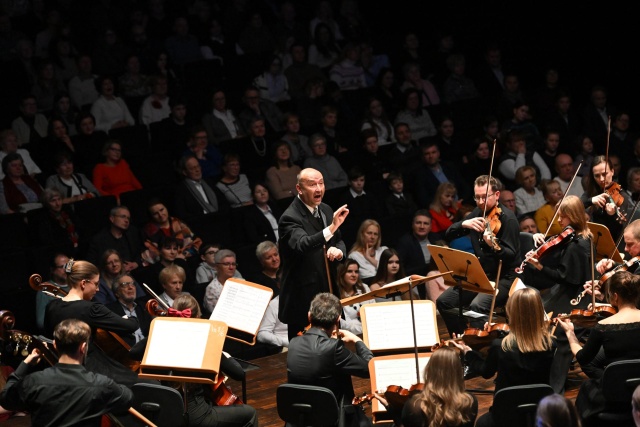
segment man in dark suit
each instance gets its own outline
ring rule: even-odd
[[[124,341],[131,346],[148,336],[151,319],[143,304],[145,302],[140,300],[136,301],[136,283],[132,277],[128,275],[123,275],[113,282],[113,290],[116,297],[117,301],[108,304],[107,308],[121,316],[135,317],[138,319],[139,327],[134,333],[121,336]]]
[[[458,197],[464,200],[468,200],[470,195],[469,186],[455,167],[451,164],[440,161],[440,151],[436,142],[432,140],[428,140],[422,146],[422,153],[423,163],[416,173],[416,188],[414,189],[417,202],[419,208],[428,208],[439,185],[443,182],[450,182],[456,186]]]
[[[284,212],[279,221],[279,245],[282,262],[282,286],[280,292],[279,319],[288,325],[289,339],[293,338],[308,325],[307,310],[312,299],[320,292],[337,291],[330,286],[327,263],[342,260],[346,253],[346,247],[338,230],[349,213],[347,206],[343,205],[334,213],[331,207],[321,202],[325,191],[323,176],[318,170],[307,168],[299,172],[297,188],[298,195]]]
[[[401,236],[395,246],[401,260],[405,269],[405,273],[409,275],[414,274],[425,276],[429,270],[427,268],[431,258],[430,252],[426,246],[430,244],[429,239],[429,234],[431,230],[431,215],[427,209],[422,209],[415,211],[412,221],[412,231]]]
[[[374,357],[372,353],[359,337],[347,330],[339,330],[342,307],[338,298],[334,295],[327,293],[320,293],[313,298],[307,316],[311,326],[304,334],[290,340],[287,361],[288,383],[311,385],[325,387],[332,391],[341,409],[342,425],[349,426],[358,425],[362,426],[367,420],[361,407],[352,405],[354,394],[351,375],[369,379],[368,361]],[[355,344],[356,354],[345,346],[345,342]],[[336,339],[336,334],[340,334],[341,339]]]
[[[186,155],[181,158],[179,166],[184,178],[178,185],[175,194],[175,208],[176,216],[182,219],[209,213],[222,212],[228,212],[229,206],[224,196],[218,190],[213,181],[204,179],[202,175],[202,169],[198,160],[194,155]]]

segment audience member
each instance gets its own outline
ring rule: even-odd
[[[160,122],[162,120],[170,116],[171,110],[169,103],[168,88],[167,78],[163,76],[151,76],[149,79],[148,84],[151,89],[151,93],[142,101],[139,112],[138,123],[148,126],[152,123]]]
[[[282,131],[282,113],[278,106],[271,101],[260,98],[260,93],[257,88],[250,86],[245,89],[242,100],[244,105],[238,114],[238,124],[242,133],[249,134],[255,119],[262,119],[264,123],[267,135],[274,136]]]
[[[47,137],[48,122],[46,116],[38,112],[36,96],[29,94],[21,97],[19,103],[20,115],[11,122],[11,128],[17,136],[19,146],[26,146],[32,143],[37,142]]]
[[[71,104],[71,100],[68,92],[62,90],[55,94],[53,102],[53,108],[51,116],[62,120],[67,128],[68,134],[72,137],[77,134],[76,123],[76,119],[79,112],[78,108]]]
[[[339,264],[336,275],[341,300],[370,292],[369,286],[362,281],[359,272],[359,263],[353,259],[348,259]],[[362,305],[366,304],[375,303],[375,299],[369,299],[353,304],[347,305],[343,305],[344,317],[340,319],[340,328],[348,330],[357,335],[362,335],[362,327],[360,311]]]
[[[87,176],[92,176],[93,170],[96,164],[100,162],[102,158],[102,149],[109,138],[106,132],[97,130],[95,126],[95,119],[91,113],[87,111],[81,111],[76,118],[76,126],[78,133],[72,137],[73,146],[77,150],[74,154],[74,159],[79,171],[83,173]]]
[[[610,117],[614,117],[617,112],[617,108],[610,103],[608,99],[608,92],[604,86],[596,85],[591,88],[589,102],[583,107],[582,118],[583,133],[590,137],[593,142],[596,153],[604,153],[609,139],[609,125]]]
[[[202,55],[197,37],[189,32],[189,22],[185,16],[176,16],[173,22],[172,33],[165,40],[164,47],[172,63],[179,66],[195,62],[202,59]]]
[[[74,172],[74,162],[69,154],[63,152],[56,155],[53,159],[53,164],[57,173],[48,177],[45,186],[47,188],[55,188],[60,191],[62,197],[62,203],[71,203],[89,198],[101,196],[91,181],[83,174]]]
[[[499,199],[500,203],[510,210],[515,214],[517,214],[517,207],[516,200],[515,196],[513,192],[509,190],[502,190],[500,194],[500,198]]]
[[[260,93],[260,98],[265,99],[277,104],[291,100],[288,90],[288,81],[283,72],[283,67],[282,60],[278,55],[274,55],[267,58],[266,65],[263,72],[254,78],[252,85],[258,89]]]
[[[236,259],[236,254],[232,251],[228,249],[220,249],[215,256],[215,262],[217,274],[215,278],[210,282],[206,289],[203,303],[203,307],[211,313],[214,309],[222,292],[225,282],[229,279],[233,277],[237,266]]]
[[[215,255],[222,247],[222,245],[218,243],[206,243],[200,246],[200,258],[202,261],[196,269],[196,285],[208,285],[217,275],[217,271],[215,268]],[[236,269],[233,277],[242,279],[243,278],[240,272]]]
[[[535,234],[540,232],[537,227],[537,225],[533,216],[529,214],[525,214],[518,217],[520,227],[520,231],[532,234]]]
[[[406,96],[408,88],[413,90],[409,93],[414,93],[418,95],[418,105],[422,108],[440,105],[440,97],[434,85],[429,80],[424,78],[421,74],[421,66],[415,62],[405,62],[402,68],[404,80],[400,87],[400,89]]]
[[[74,106],[83,111],[87,111],[99,97],[99,93],[96,87],[95,81],[98,76],[93,74],[92,65],[92,60],[90,54],[81,54],[76,57],[77,74],[69,80],[68,84],[70,97]]]
[[[432,217],[427,209],[419,209],[414,212],[412,220],[411,231],[406,233],[399,237],[395,247],[400,257],[403,261],[407,274],[416,274],[424,276],[427,272],[427,266],[431,259],[431,255],[427,247],[431,243],[429,239],[429,234],[431,231]]]
[[[297,176],[301,170],[300,166],[294,163],[291,152],[291,143],[286,140],[282,140],[272,145],[273,157],[272,166],[266,170],[266,185],[274,200],[280,200],[294,197],[296,191],[295,187],[297,183]]]
[[[301,127],[299,114],[289,112],[284,114],[284,126],[285,132],[281,139],[289,143],[290,151],[290,159],[295,165],[302,166],[306,158],[311,156],[312,154],[311,150],[308,144],[308,137],[300,133]]]
[[[69,259],[67,255],[63,253],[55,253],[52,258],[49,267],[49,274],[48,279],[43,285],[51,285],[60,289],[64,293],[68,293],[69,289],[69,286],[67,282],[67,275],[64,268]],[[44,328],[44,319],[46,306],[57,297],[41,290],[36,293],[35,302],[36,325],[39,331],[43,332]]]
[[[257,244],[256,247],[255,254],[260,264],[261,268],[260,272],[250,278],[251,281],[270,288],[273,292],[272,300],[276,298],[279,294],[280,284],[280,271],[279,271],[281,262],[278,247],[276,243],[270,240],[266,240]],[[287,329],[284,327],[284,336],[288,341]],[[277,311],[277,305],[275,308]]]
[[[489,141],[483,138],[474,138],[471,144],[471,149],[468,155],[466,156],[467,162],[465,162],[463,157],[463,175],[468,183],[472,181],[478,176],[483,175],[488,175],[490,171],[492,160],[492,156],[493,140]]]
[[[464,154],[463,149],[465,142],[458,135],[455,131],[454,121],[451,116],[443,115],[439,121],[437,127],[437,134],[429,139],[436,141],[441,152],[441,156],[443,160],[450,162],[456,165],[462,165]]]
[[[326,190],[330,190],[334,188],[345,187],[348,183],[348,179],[346,173],[338,161],[335,157],[327,153],[327,141],[325,137],[319,134],[314,134],[309,139],[309,145],[314,156],[305,159],[304,168],[312,168],[318,170],[323,175]]]
[[[110,77],[106,75],[102,75],[95,80],[96,89],[101,94],[92,105],[90,111],[95,120],[97,130],[108,132],[112,129],[117,129],[135,125],[135,120],[131,114],[128,107],[123,99],[115,94],[115,89],[114,80]]]
[[[255,245],[263,241],[268,240],[277,243],[279,238],[278,224],[282,211],[277,203],[271,200],[269,191],[264,183],[255,183],[251,187],[252,206],[247,206],[242,214],[243,216],[243,228],[247,244]]]
[[[215,89],[212,95],[212,110],[204,114],[202,118],[202,123],[211,142],[218,145],[223,141],[225,141],[243,136],[244,134],[232,110],[227,107],[226,94],[222,89]]]
[[[516,207],[517,214],[533,213],[542,206],[545,202],[544,196],[537,186],[536,172],[534,167],[525,165],[518,168],[516,172],[515,180],[517,185],[520,186],[512,193],[515,197]]]
[[[18,212],[25,212],[29,210],[41,207],[39,200],[43,190],[38,182],[26,173],[21,155],[16,152],[6,155],[2,160],[2,170],[4,174],[4,178],[0,182],[0,214],[8,214]]]
[[[431,218],[431,231],[433,239],[439,239],[443,237],[447,229],[453,224],[453,220],[458,209],[463,200],[457,200],[457,193],[455,185],[449,182],[442,182],[437,188],[433,200],[429,206],[429,211]]]
[[[583,186],[581,180],[577,178],[572,182],[575,173],[575,169],[572,158],[569,154],[560,153],[556,156],[555,163],[555,170],[557,174],[553,179],[559,183],[562,193],[566,193],[568,195],[574,195],[581,197],[584,192]],[[567,189],[571,183],[571,187],[567,190]]]
[[[222,167],[223,173],[216,186],[226,199],[232,209],[253,204],[250,185],[247,175],[240,173],[240,157],[234,153],[229,153],[224,156]]]
[[[158,275],[158,280],[163,291],[159,296],[169,307],[172,307],[175,299],[181,295],[186,294],[183,291],[184,284],[186,280],[186,272],[180,265],[169,265],[162,268]]]
[[[208,135],[204,126],[196,125],[191,128],[188,141],[186,142],[187,148],[182,154],[182,156],[193,154],[197,159],[201,167],[203,177],[216,180],[221,176],[221,167],[223,158],[219,148],[215,145],[208,142]]]
[[[138,180],[130,168],[128,163],[122,157],[122,147],[118,140],[111,139],[107,141],[103,147],[102,154],[105,162],[95,165],[93,172],[93,183],[100,193],[100,195],[114,195],[118,200],[121,193],[135,190],[142,189],[142,185]]]
[[[360,131],[361,149],[361,153],[354,162],[355,165],[349,169],[357,168],[361,170],[367,182],[367,189],[376,194],[382,194],[384,190],[386,180],[390,172],[390,166],[388,158],[386,154],[388,150],[380,149],[378,137],[375,131],[371,128]]]
[[[553,180],[543,180],[541,183],[541,190],[546,201],[547,202],[535,212],[534,217],[538,230],[546,235],[551,236],[559,234],[563,229],[557,221],[552,221],[556,208],[557,203],[563,198],[563,192],[559,182],[555,179]]]
[[[44,209],[38,210],[38,214],[33,216],[29,220],[29,227],[35,229],[37,237],[34,240],[34,244],[43,245],[47,245],[54,244],[72,256],[85,253],[86,249],[88,236],[86,231],[73,209],[63,205],[62,195],[59,189],[55,188],[45,188],[39,198]]]
[[[447,68],[451,71],[449,75],[442,85],[442,97],[444,102],[448,104],[453,104],[462,101],[479,98],[480,94],[476,88],[474,81],[465,73],[466,69],[466,59],[464,55],[460,53],[451,53],[446,60]]]
[[[348,42],[342,49],[339,56],[333,64],[329,68],[329,77],[331,81],[335,82],[342,91],[351,91],[365,88],[367,84],[364,71],[359,61],[360,57],[360,48],[355,42]]]
[[[469,186],[454,166],[446,162],[441,162],[439,147],[434,141],[428,141],[421,146],[423,163],[416,173],[416,199],[420,208],[427,208],[431,203],[438,186],[443,182],[449,182],[455,185],[460,199],[465,200],[469,198]]]
[[[179,162],[179,168],[184,178],[180,181],[174,194],[175,198],[174,203],[177,217],[187,220],[191,217],[209,213],[224,212],[228,210],[229,206],[225,196],[220,192],[213,181],[203,178],[201,166],[195,155],[186,155],[181,158]]]
[[[559,131],[553,129],[549,129],[544,132],[543,138],[543,147],[537,151],[537,152],[543,160],[547,166],[550,171],[555,171],[555,159],[560,152],[559,149],[561,140]]]
[[[24,148],[18,148],[19,146],[18,140],[15,132],[11,129],[6,129],[1,131],[0,132],[0,162],[7,155],[11,153],[18,153],[22,158],[24,163],[24,167],[28,175],[29,175],[33,178],[37,178],[38,174],[42,173],[41,169],[36,164],[33,160],[28,150]],[[0,180],[4,178],[4,172],[0,171]]]
[[[413,88],[408,88],[403,91],[403,97],[402,108],[397,114],[395,120],[395,124],[401,123],[406,123],[409,127],[413,138],[420,142],[427,137],[431,137],[437,134],[437,130],[428,111],[421,105],[420,90]]]
[[[107,304],[107,308],[119,315],[125,317],[137,317],[140,328],[129,334],[121,334],[121,338],[131,347],[143,339],[148,336],[151,320],[151,318],[145,306],[136,302],[136,283],[132,276],[126,274],[122,274],[113,281],[112,290],[118,301]]]
[[[592,139],[584,135],[579,135],[574,142],[574,167],[577,171],[577,176],[581,178],[589,174],[594,157],[594,145]]]
[[[395,143],[394,129],[392,121],[390,120],[381,100],[375,97],[370,97],[368,100],[367,108],[365,112],[363,121],[360,129],[361,133],[366,129],[373,129],[377,136],[379,146],[384,146]]]
[[[402,93],[399,88],[399,84],[396,80],[393,69],[389,67],[384,67],[379,72],[373,90],[374,95],[381,103],[384,110],[390,119],[395,117],[402,106]]]
[[[522,166],[526,165],[534,167],[536,171],[536,176],[540,175],[540,179],[551,179],[551,174],[545,163],[538,153],[528,149],[527,142],[523,134],[513,130],[509,135],[509,139],[507,152],[503,155],[498,164],[498,169],[506,188],[513,191],[517,188],[515,180],[516,176],[516,171]]]
[[[387,214],[394,216],[411,215],[418,209],[411,193],[404,191],[404,182],[402,174],[393,172],[391,172],[387,178],[389,193],[385,199],[385,206]]]
[[[328,79],[320,67],[307,61],[307,54],[306,45],[297,40],[290,46],[289,50],[292,60],[292,64],[285,68],[284,73],[289,85],[289,93],[294,100],[300,98],[304,95],[307,82],[315,80],[324,82]]]
[[[313,38],[312,42],[309,46],[308,53],[308,61],[309,63],[318,67],[326,74],[328,74],[331,66],[333,64],[338,60],[341,54],[341,50],[331,29],[327,24],[320,22],[314,28],[312,32]]]
[[[355,260],[359,266],[359,276],[361,280],[367,283],[371,283],[372,278],[376,274],[382,252],[389,248],[386,246],[382,246],[381,227],[379,223],[373,219],[365,219],[361,224],[357,232],[355,242],[349,251],[348,258]]]
[[[98,265],[100,270],[100,278],[97,293],[93,296],[92,301],[106,305],[116,301],[116,297],[113,291],[113,286],[117,278],[127,273],[124,262],[119,252],[115,249],[106,249],[100,256],[100,261]],[[146,293],[142,286],[136,282],[136,299],[146,299]]]

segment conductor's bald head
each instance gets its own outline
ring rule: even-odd
[[[310,206],[318,206],[322,201],[324,195],[325,189],[323,177],[321,173],[318,170],[310,168],[306,168],[299,173],[297,179],[298,182],[296,186],[299,196],[304,203]]]

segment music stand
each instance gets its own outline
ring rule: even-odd
[[[478,259],[474,254],[467,252],[446,247],[434,245],[427,245],[433,259],[437,266],[439,271],[443,271],[450,272],[443,276],[445,285],[457,287],[459,291],[460,302],[459,303],[459,317],[463,319],[462,294],[462,289],[478,293],[493,295],[489,318],[490,322],[494,307],[497,290],[496,284],[500,276],[501,262],[498,271],[496,283],[490,281],[487,277]]]
[[[622,263],[623,261],[622,257],[617,248],[609,229],[605,226],[601,224],[592,222],[586,222],[593,235],[593,240],[595,247],[596,262],[597,262],[604,258],[608,258],[618,263]]]

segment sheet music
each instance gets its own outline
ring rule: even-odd
[[[401,349],[414,347],[411,309],[410,302],[402,302],[400,303],[380,303],[363,305],[360,309],[366,311],[365,319],[367,336],[365,340],[368,346],[372,351],[388,349]],[[435,307],[432,301],[414,301],[414,310],[416,329],[417,347],[430,347],[438,342],[437,331],[437,325],[435,325]]]
[[[210,318],[212,320],[217,320],[225,322],[229,327],[235,329],[256,335],[265,312],[273,294],[272,290],[263,286],[257,285],[253,286],[242,283],[233,278],[231,278],[226,281],[219,299],[215,306]]]
[[[377,360],[372,358],[374,366],[375,384],[376,390],[384,390],[391,385],[396,385],[408,389],[414,384],[424,381],[422,377],[425,367],[431,356],[419,356],[418,363],[420,378],[418,381],[416,377],[416,368],[415,357],[410,357]],[[384,406],[378,403],[377,399],[372,400],[372,411],[385,411]]]
[[[149,346],[146,351],[147,356],[146,361],[146,365],[157,366],[175,366],[179,362],[179,367],[200,369],[202,367],[211,324],[205,323],[167,322],[155,322],[153,328],[153,340],[149,341]]]

